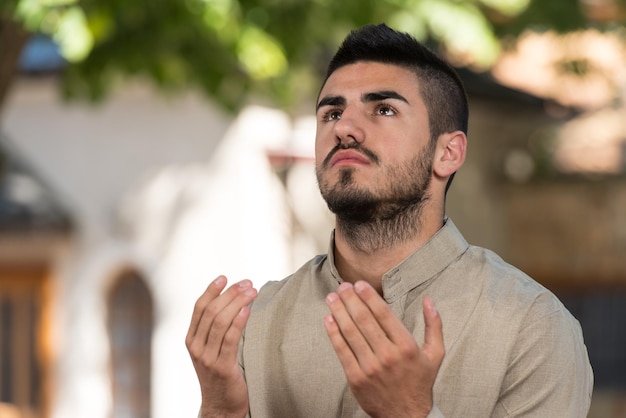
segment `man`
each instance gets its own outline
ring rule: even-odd
[[[328,254],[316,257],[284,281],[267,283],[258,293],[246,279],[226,289],[226,277],[219,276],[196,303],[186,342],[202,389],[201,417],[439,417],[585,417],[589,408],[593,378],[579,325],[554,295],[488,250],[468,245],[451,220],[445,217],[445,195],[452,179],[465,160],[468,110],[463,86],[452,68],[409,36],[379,24],[351,32],[331,62],[317,102],[316,171],[321,193],[337,219]]]

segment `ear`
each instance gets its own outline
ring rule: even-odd
[[[439,136],[435,153],[435,158],[433,162],[433,172],[437,177],[447,179],[461,167],[465,161],[467,142],[466,135],[461,131],[454,131],[456,132],[445,133]]]

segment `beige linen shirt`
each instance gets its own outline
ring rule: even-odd
[[[424,338],[422,300],[427,294],[433,299],[442,318],[446,354],[434,387],[435,406],[428,417],[585,417],[589,408],[593,383],[593,377],[579,324],[553,294],[492,252],[468,244],[449,218],[444,227],[423,246],[383,277],[383,297],[421,346]],[[343,371],[324,328],[323,317],[329,312],[324,298],[342,282],[333,263],[333,241],[328,254],[317,256],[284,281],[266,283],[254,302],[240,350],[240,363],[247,379],[251,418],[285,418],[366,417],[347,386]]]

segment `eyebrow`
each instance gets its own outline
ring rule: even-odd
[[[369,102],[373,102],[382,101],[388,99],[393,99],[400,100],[408,104],[410,104],[406,98],[395,91],[391,90],[382,90],[368,93],[364,93],[361,98],[361,101],[365,103]],[[322,98],[317,105],[316,110],[318,110],[324,106],[342,106],[346,104],[346,99],[342,96],[327,96]]]
[[[345,105],[346,103],[346,99],[342,96],[325,96],[325,97],[321,99],[317,105],[316,110],[319,110],[321,107],[326,106],[338,106]]]
[[[400,100],[408,104],[410,104],[406,98],[395,91],[391,90],[383,90],[369,93],[365,93],[362,97],[362,102],[367,102],[382,101],[388,99],[395,99]]]

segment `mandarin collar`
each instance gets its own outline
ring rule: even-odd
[[[451,219],[445,218],[443,227],[439,230],[424,244],[393,268],[383,275],[382,282],[383,296],[387,303],[392,303],[413,289],[426,282],[438,274],[466,251],[469,245]],[[343,282],[336,268],[334,260],[334,243],[335,231],[333,230],[329,244],[328,257],[331,275],[339,283]]]

